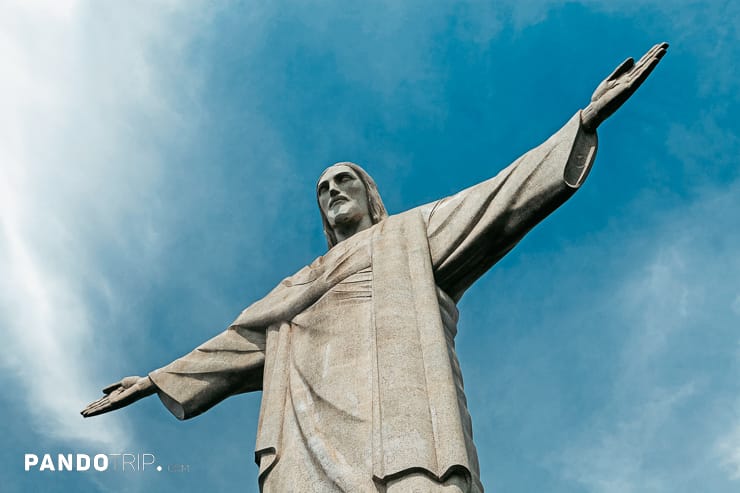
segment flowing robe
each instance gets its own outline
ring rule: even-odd
[[[229,328],[189,354],[150,374],[163,403],[179,420],[198,415],[230,395],[263,389],[256,452],[262,491],[319,491],[378,492],[400,485],[399,491],[409,491],[404,480],[430,480],[424,491],[481,491],[478,463],[454,342],[458,314],[455,304],[470,285],[517,244],[529,230],[571,196],[587,177],[596,151],[596,134],[583,131],[578,113],[559,132],[500,172],[497,176],[450,197],[392,216],[336,245],[329,252],[284,281],[262,299],[245,309]]]

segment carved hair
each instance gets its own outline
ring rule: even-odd
[[[355,163],[349,162],[340,162],[332,165],[322,172],[321,176],[331,169],[340,166],[345,166],[353,170],[363,184],[367,194],[367,200],[371,221],[374,225],[386,218],[388,214],[378,191],[376,183],[365,170]],[[322,219],[324,233],[327,240],[328,248],[330,249],[337,244],[336,236],[325,215],[319,203],[319,207]],[[318,182],[317,184],[316,194],[318,202]]]

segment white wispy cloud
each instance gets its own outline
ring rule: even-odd
[[[599,493],[625,493],[650,491],[661,492],[673,491],[673,485],[677,478],[650,470],[646,465],[658,435],[675,413],[675,408],[693,396],[694,388],[692,384],[687,384],[667,392],[655,392],[651,399],[633,410],[629,415],[620,420],[589,431],[593,436],[590,445],[576,448],[567,452],[561,459],[568,464],[565,473],[567,477],[586,487],[588,491]]]
[[[0,267],[3,273],[0,289],[3,352],[0,361],[24,393],[21,397],[34,430],[46,436],[73,443],[97,444],[119,451],[128,443],[130,431],[122,417],[83,421],[78,411],[99,393],[95,370],[104,364],[115,365],[117,360],[98,352],[100,341],[107,338],[106,313],[116,309],[117,289],[101,272],[106,269],[101,251],[150,258],[158,253],[158,235],[150,225],[156,207],[155,185],[163,164],[155,146],[147,145],[161,127],[183,129],[174,96],[187,96],[195,81],[178,62],[160,63],[164,53],[175,59],[187,41],[189,31],[179,21],[177,8],[166,4],[140,9],[111,5],[92,16],[93,5],[75,1],[23,2],[4,2],[0,10],[0,103],[3,115],[0,127]],[[121,224],[129,225],[127,236],[121,230]]]
[[[740,419],[735,426],[728,430],[726,434],[718,439],[716,445],[716,451],[720,459],[722,465],[733,480],[740,480]],[[736,409],[740,406],[736,405]]]
[[[669,152],[681,163],[684,172],[693,182],[701,184],[716,175],[718,171],[730,170],[731,175],[737,175],[737,151],[740,147],[740,138],[732,129],[718,123],[718,118],[726,112],[721,109],[712,108],[703,112],[700,118],[691,122],[675,122],[670,125],[668,137],[666,144]]]
[[[738,294],[732,304],[732,308],[739,316],[740,314],[740,294]]]
[[[621,350],[620,364],[606,406],[571,443],[558,459],[565,477],[599,493],[642,491],[669,492],[713,468],[724,467],[733,479],[738,477],[740,439],[738,419],[722,409],[731,396],[721,390],[726,386],[710,387],[716,375],[733,381],[731,374],[740,364],[735,348],[740,341],[738,313],[731,308],[735,302],[740,268],[740,234],[733,228],[740,205],[740,180],[726,186],[706,189],[693,201],[662,215],[654,225],[654,230],[626,238],[616,232],[610,241],[623,241],[619,248],[630,253],[631,269],[624,272],[619,293],[601,301],[602,319],[624,328],[626,341]],[[667,443],[691,444],[693,457],[714,457],[716,461],[697,471],[698,464],[661,463],[660,449]],[[704,349],[706,340],[709,348],[726,347],[728,352],[716,356],[712,362],[722,368],[696,366]],[[702,429],[692,429],[687,408],[702,413]]]

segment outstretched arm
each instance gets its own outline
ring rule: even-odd
[[[444,199],[422,207],[421,212],[427,219],[427,231],[431,256],[437,285],[456,301],[470,285],[512,249],[525,234],[568,199],[585,180],[594,159],[597,145],[595,132],[586,132],[580,124],[580,112],[572,117],[565,126],[540,145],[526,153],[492,178]]]
[[[236,327],[231,327],[200,346],[190,353],[159,369],[152,372],[146,377],[128,377],[103,389],[104,396],[86,407],[81,413],[85,417],[95,416],[124,407],[146,396],[157,393],[164,405],[179,419],[185,419],[198,415],[229,396],[240,393],[261,390],[265,353],[266,336],[263,330],[253,330]]]
[[[621,106],[644,81],[665,53],[668,45],[661,43],[653,47],[636,64],[631,58],[624,62],[597,87],[587,108],[579,112],[559,131],[542,144],[528,152],[500,172],[497,176],[449,197],[422,207],[421,210],[427,220],[430,250],[438,286],[455,300],[478,278],[513,248],[526,233],[568,199],[584,181],[593,162],[597,146],[596,127]]]
[[[629,98],[646,79],[665,54],[668,48],[668,43],[664,42],[654,45],[636,64],[631,57],[621,64],[615,70],[608,78],[601,82],[593,94],[590,103],[581,113],[582,123],[586,130],[593,131],[606,119],[612,114]]]

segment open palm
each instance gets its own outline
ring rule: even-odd
[[[636,64],[633,59],[629,58],[619,65],[610,76],[599,84],[592,96],[590,104],[582,113],[582,122],[587,129],[594,130],[607,118],[617,110],[637,89],[645,80],[665,54],[669,44],[664,42],[654,45]]]
[[[126,406],[142,398],[154,393],[154,389],[148,377],[131,376],[124,378],[120,381],[108,386],[103,389],[104,396],[98,400],[89,404],[81,413],[85,417],[90,417],[109,412]]]

